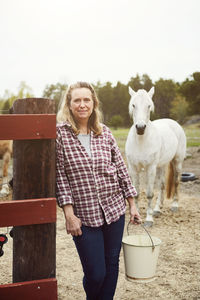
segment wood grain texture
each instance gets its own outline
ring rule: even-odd
[[[19,200],[47,198],[55,198],[55,139],[32,139],[28,140],[15,140],[13,143],[13,200]],[[15,226],[13,229],[13,282],[18,282],[42,279],[55,277],[56,263],[56,223],[41,224],[24,226]],[[36,98],[30,99],[19,99],[14,102],[12,112],[15,114],[55,114],[55,101],[48,99]]]
[[[27,225],[38,224],[51,223],[56,222],[56,198],[46,198],[44,199],[36,199],[24,200],[12,201],[4,202],[0,203],[0,227],[15,226]]]
[[[12,284],[1,285],[0,288],[0,299],[5,300],[19,300],[17,299],[24,300],[57,300],[57,282],[55,278],[51,278],[53,279],[47,279],[24,282],[23,282]]]
[[[0,115],[0,140],[16,140],[37,139],[49,139],[56,138],[56,114],[42,114],[18,115]]]

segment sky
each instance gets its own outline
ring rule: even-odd
[[[191,76],[193,72],[200,71],[200,0],[78,0],[0,0],[0,98],[4,95],[6,90],[16,94],[21,81],[25,81],[32,90],[35,97],[40,97],[47,84],[65,83],[69,84],[80,80],[95,83],[99,81],[103,83],[109,81],[115,84],[119,81],[127,84],[131,77],[138,75],[148,74],[154,82],[162,78],[182,82]]]

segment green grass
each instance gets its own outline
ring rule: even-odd
[[[198,124],[193,124],[185,126],[183,126],[187,139],[187,147],[189,147],[200,146],[200,123],[196,123]],[[122,128],[116,129],[110,128],[113,134],[117,141],[119,147],[122,153],[123,154],[124,154],[125,148],[125,144],[129,130],[129,128]]]
[[[197,124],[186,125],[188,126],[183,126],[187,139],[187,147],[200,146],[200,123],[195,123]]]
[[[117,142],[118,146],[119,147],[122,154],[123,156],[125,153],[125,145],[127,137],[129,130],[129,128],[122,128],[116,129],[110,128]]]

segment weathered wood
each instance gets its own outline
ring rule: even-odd
[[[4,202],[0,203],[0,227],[15,226],[38,224],[52,223],[56,222],[56,198],[46,198],[44,199],[39,199],[21,200]]]
[[[55,139],[49,140],[26,140],[14,141],[13,146],[13,200],[27,199],[48,198],[55,197]],[[14,227],[13,234],[13,282],[17,282],[34,280],[55,277],[55,252],[55,242],[56,230],[55,223],[47,224],[20,226]],[[13,114],[51,114],[55,113],[55,104],[53,100],[32,98],[34,99],[20,99],[15,101],[13,105]]]
[[[0,285],[0,299],[5,300],[19,300],[17,299],[24,300],[57,300],[57,282],[55,278],[51,278],[53,279],[45,279],[33,281],[24,282],[16,283],[12,284]]]
[[[51,139],[56,137],[56,114],[31,114],[29,115],[0,115],[0,129],[1,127],[0,136],[0,140],[13,140],[36,139]]]

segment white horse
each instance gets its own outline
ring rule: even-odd
[[[0,140],[0,159],[4,160],[3,161],[2,170],[3,181],[2,179],[2,187],[0,190],[0,197],[3,197],[8,195],[10,191],[8,181],[8,169],[12,154],[12,149],[13,141],[11,140]]]
[[[167,198],[173,198],[172,211],[176,211],[178,208],[178,187],[180,180],[182,165],[186,152],[186,136],[181,126],[175,121],[171,119],[161,119],[153,121],[150,120],[150,112],[154,110],[154,105],[152,98],[154,91],[154,87],[148,92],[142,89],[141,89],[136,92],[129,86],[129,93],[131,97],[129,105],[129,111],[130,115],[133,119],[134,123],[130,129],[127,139],[125,149],[128,166],[130,175],[138,193],[136,200],[136,205],[138,205],[139,187],[139,175],[142,170],[144,170],[146,174],[146,183],[147,185],[146,194],[148,201],[148,205],[145,226],[153,226],[153,215],[160,215],[164,199],[165,181],[165,171],[167,166],[169,165],[166,191],[167,189]],[[156,204],[153,212],[152,206],[152,202],[155,178],[156,178],[156,172],[158,176],[159,186],[159,192]]]

